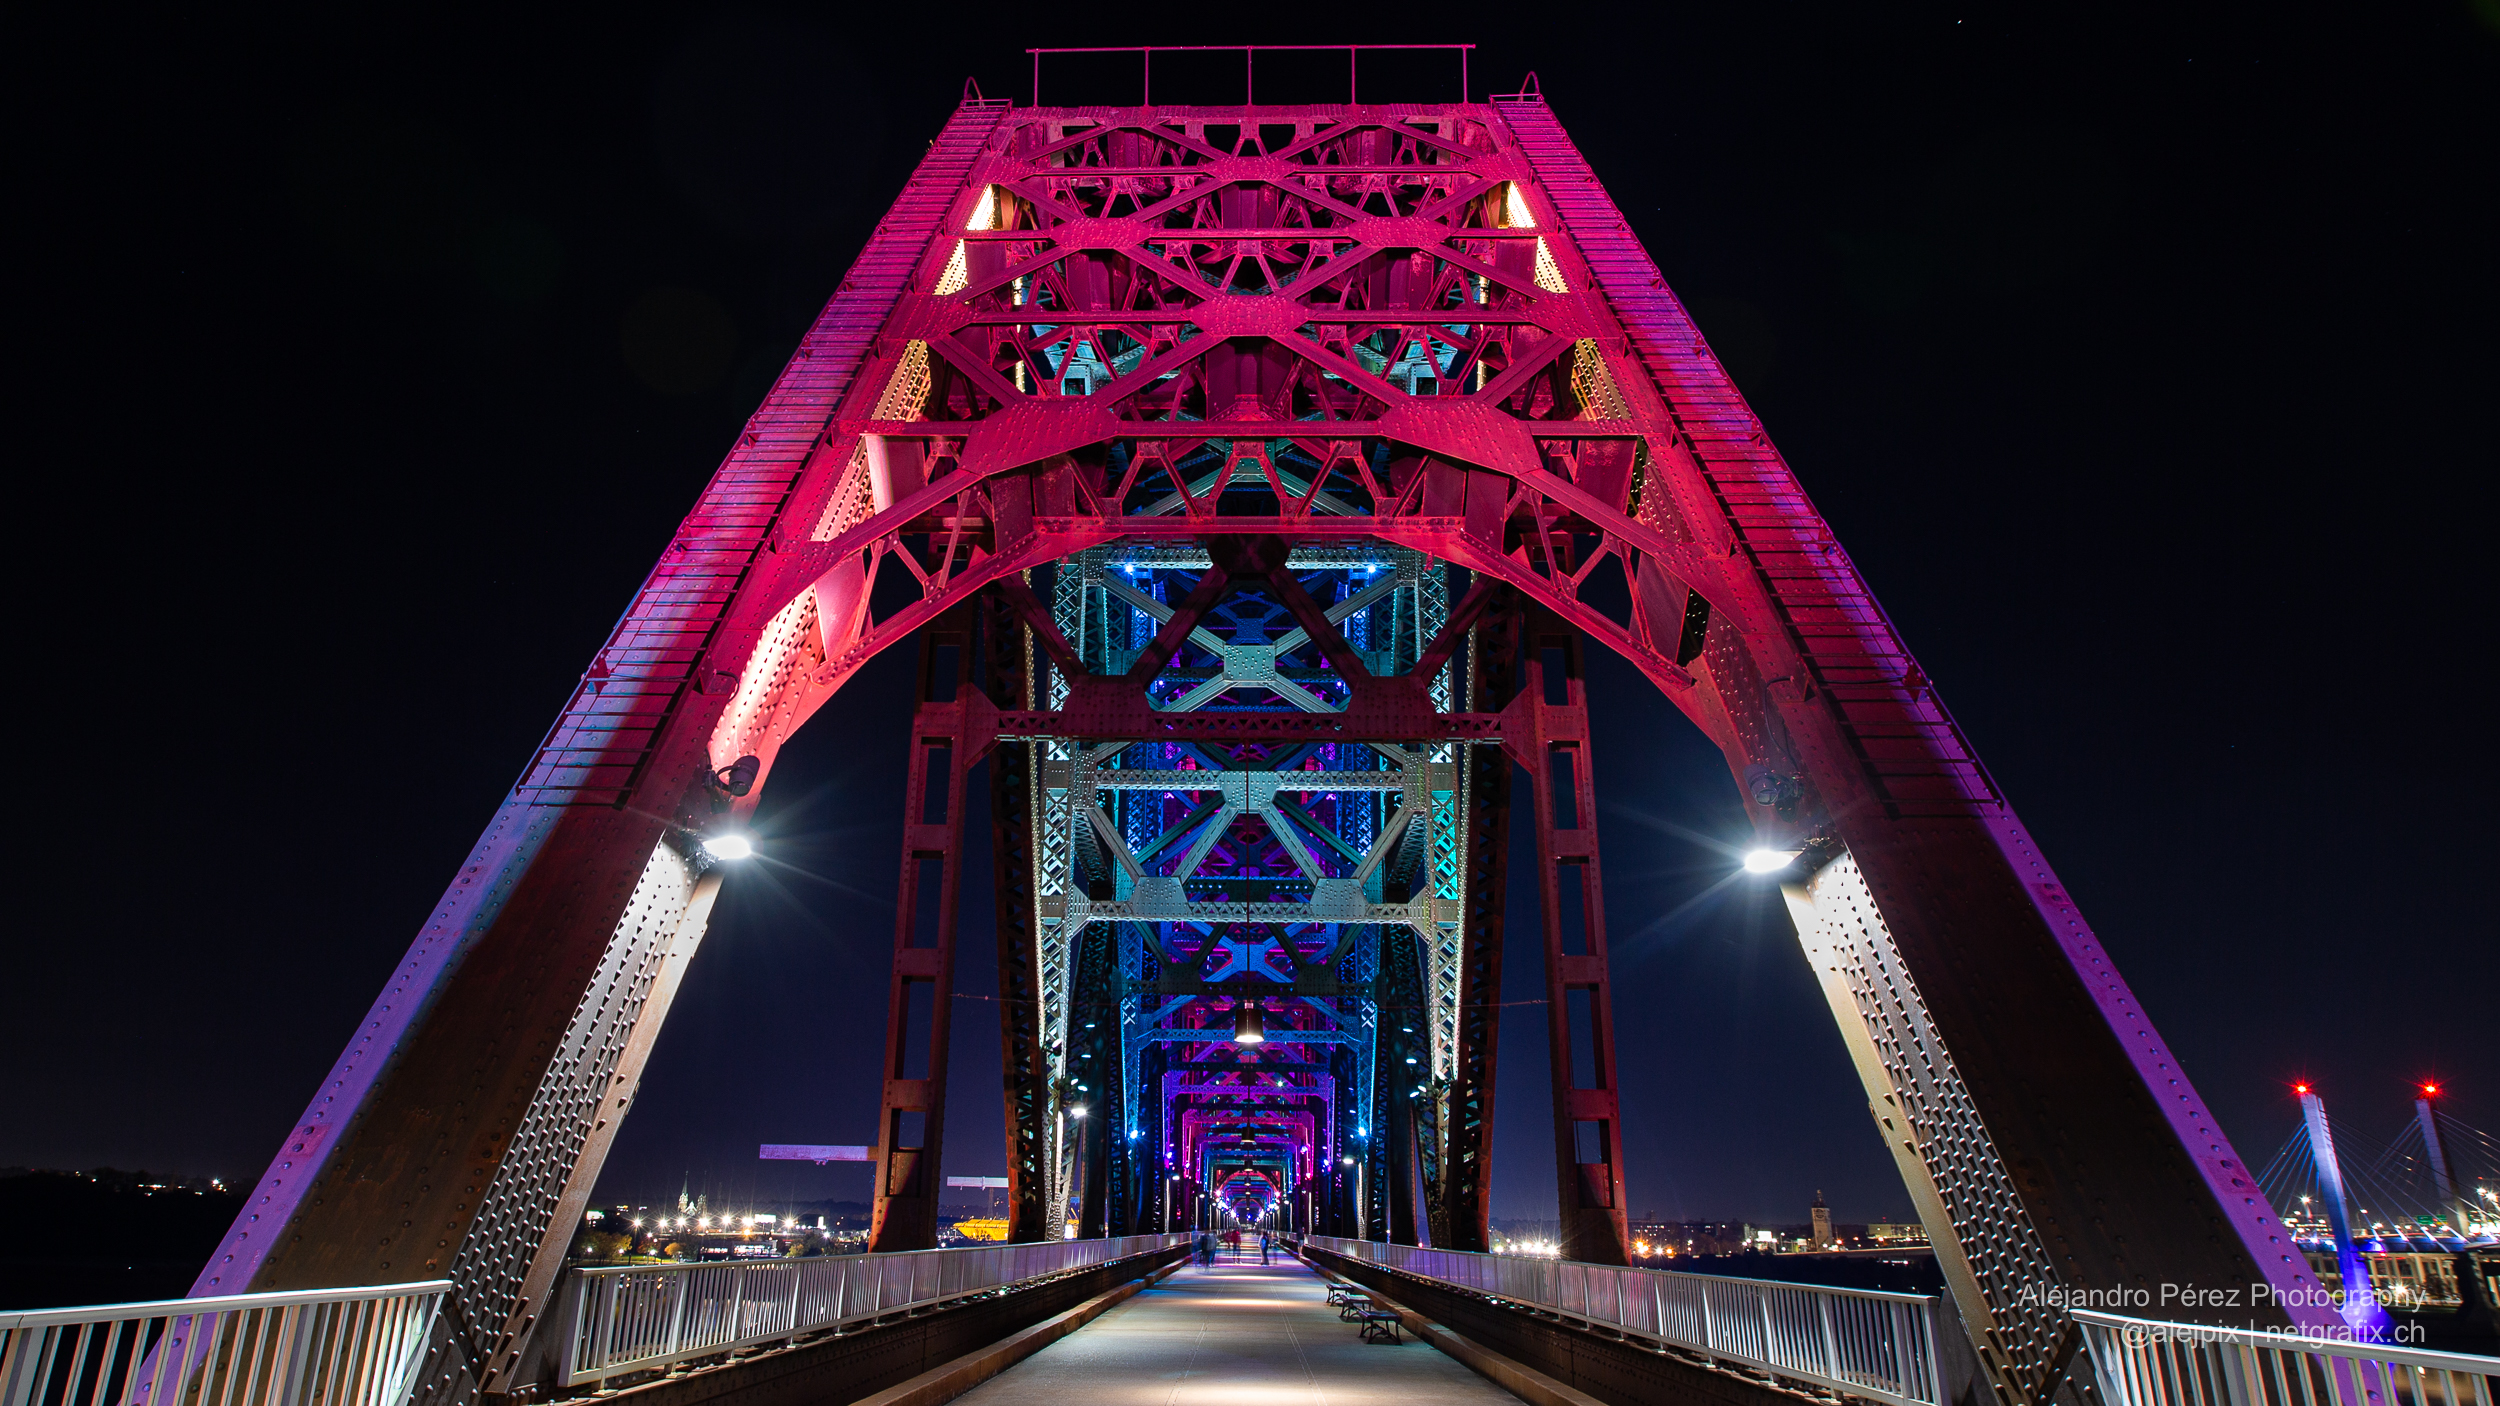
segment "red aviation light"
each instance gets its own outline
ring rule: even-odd
[[[2422,1094],[2426,1097],[2436,1096],[2439,1092],[2439,1085],[2435,1082],[2425,1082],[2420,1086]]]
[[[2311,1091],[2310,1087],[2306,1082],[2295,1083],[2293,1087],[2295,1093],[2301,1095],[2308,1095]]]

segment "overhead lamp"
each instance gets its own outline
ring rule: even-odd
[[[702,842],[702,847],[706,854],[717,860],[736,861],[751,857],[755,853],[752,841],[742,833],[727,832],[706,837]]]
[[[1244,1045],[1257,1045],[1265,1042],[1263,1005],[1243,1001],[1236,1005],[1234,1042]]]
[[[1766,848],[1757,848],[1746,853],[1742,862],[1746,872],[1759,875],[1775,873],[1785,869],[1796,860],[1800,850],[1777,850]]]

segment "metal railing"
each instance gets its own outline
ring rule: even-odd
[[[449,1280],[287,1293],[265,1293],[0,1314],[0,1406],[401,1406],[410,1393]]]
[[[1469,64],[1474,43],[1407,43],[1393,44],[1152,45],[1033,48],[1026,51],[1032,59],[1032,106],[1040,107],[1041,59],[1046,55],[1105,54],[1135,53],[1141,56],[1141,105],[1151,107],[1152,58],[1155,53],[1240,53],[1244,56],[1245,105],[1255,105],[1255,56],[1259,53],[1346,53],[1348,60],[1348,104],[1356,102],[1359,55],[1364,52],[1419,51],[1455,52],[1459,55],[1460,103],[1470,102]]]
[[[1622,1333],[1875,1401],[1907,1406],[1940,1406],[1945,1398],[1931,1297],[1591,1264],[1574,1261],[1444,1250],[1314,1236],[1305,1243],[1391,1270],[1557,1314]]]
[[[1187,1243],[1188,1235],[1168,1234],[813,1258],[585,1268],[579,1271],[560,1384],[569,1386],[754,1346],[1106,1263]]]
[[[2095,1311],[2074,1310],[2103,1392],[2113,1406],[2493,1406],[2500,1358],[2130,1318]]]

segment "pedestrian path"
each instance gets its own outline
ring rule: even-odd
[[[965,1406],[1034,1406],[1074,1402],[1089,1406],[1482,1406],[1518,1399],[1422,1341],[1409,1337],[1401,1345],[1369,1344],[1324,1301],[1326,1285],[1309,1267],[1280,1255],[1269,1266],[1256,1263],[1255,1249],[1245,1261],[1186,1267],[958,1399]]]

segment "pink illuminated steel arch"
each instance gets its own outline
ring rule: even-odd
[[[1008,707],[968,689],[915,715],[915,738],[947,741],[954,774],[1001,738],[1174,736],[1193,726],[1149,708],[1132,681],[1081,676],[1022,573],[1121,540],[1204,544],[1216,579],[1275,579],[1295,544],[1367,539],[1425,552],[1474,576],[1453,622],[1503,610],[1531,646],[1594,639],[1625,656],[1724,751],[1766,844],[1803,853],[1787,892],[1804,943],[1988,1371],[2003,1390],[2030,1397],[2059,1360],[2061,1319],[2024,1286],[2270,1281],[2290,1303],[2315,1286],[2261,1194],[1856,571],[1540,94],[1479,103],[1027,109],[970,99],[952,117],[670,544],[262,1181],[196,1292],[299,1288],[448,1274],[460,1284],[462,1335],[430,1372],[458,1400],[510,1381],[718,886],[687,841],[753,807],[783,742],[875,653],[929,627],[971,632],[974,611],[1023,627],[1068,694]],[[1495,741],[1525,762],[1536,793],[1551,989],[1606,990],[1602,933],[1579,955],[1554,944],[1554,872],[1596,859],[1595,829],[1555,823],[1549,759],[1568,754],[1585,808],[1590,774],[1576,661],[1562,705],[1534,686],[1493,712],[1435,709],[1419,677],[1357,677],[1345,711],[1224,723],[1257,734]],[[1590,1259],[1620,1253],[1620,1158],[1572,1154],[1571,1125],[1615,1118],[1612,1070],[1598,1088],[1558,1090],[1567,1238]],[[1456,1238],[1481,1217],[1482,1176],[1465,1188],[1444,1175],[1442,1213]],[[1480,980],[1461,1067],[1486,1069],[1494,1030]],[[1232,446],[1212,487],[1190,482],[1174,464],[1214,442]],[[1038,1086],[1034,1031],[1010,1032],[1011,1079]],[[1445,1126],[1446,1168],[1490,1129]],[[909,581],[911,603],[877,617],[878,582]],[[1277,465],[1284,444],[1324,469],[1294,482]],[[889,1115],[943,1092],[888,1087]],[[882,1194],[920,1174],[888,1155]],[[958,829],[909,842],[951,856]]]

